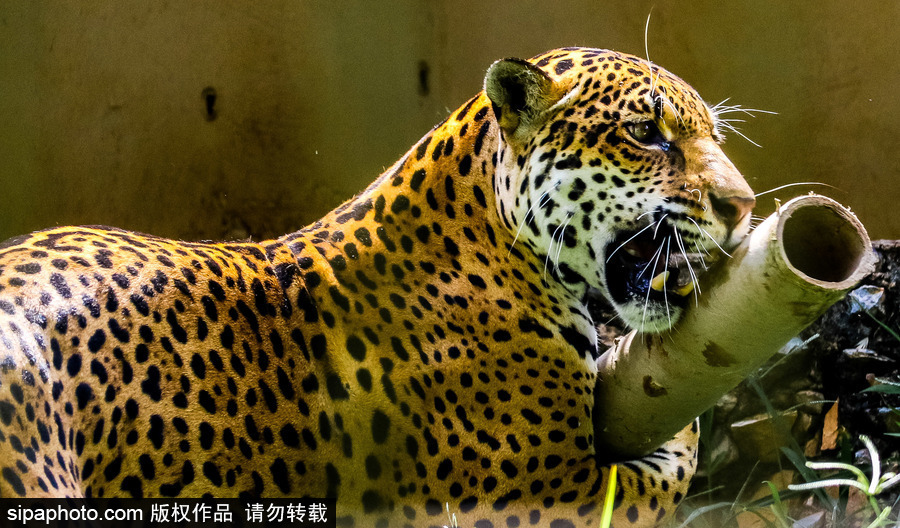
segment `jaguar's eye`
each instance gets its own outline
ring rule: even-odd
[[[661,133],[655,122],[648,120],[630,124],[626,127],[630,135],[637,141],[644,144],[651,144],[658,143],[663,140]]]

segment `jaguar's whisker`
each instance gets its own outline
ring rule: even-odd
[[[674,231],[677,245],[678,245],[681,252],[685,259],[690,277],[693,284],[694,284],[693,291],[695,299],[695,305],[698,306],[699,302],[700,285],[685,248],[677,226],[675,226]]]
[[[614,249],[609,255],[606,260],[608,264],[612,257],[616,252],[649,228],[653,227],[656,222],[654,222],[647,225],[639,231],[634,234]]]
[[[558,276],[559,266],[559,260],[562,249],[564,242],[564,237],[566,230],[574,217],[574,212],[568,212],[568,218],[564,225],[559,239],[558,244],[554,268]]]
[[[740,105],[725,105],[721,106],[717,105],[711,108],[717,117],[724,114],[731,113],[742,113],[752,117],[756,117],[755,113],[760,113],[773,115],[777,115],[778,112],[752,108],[745,108]]]
[[[716,246],[720,251],[728,257],[732,259],[732,255],[723,249],[721,246],[710,233],[701,227],[696,221],[689,217],[687,218],[697,227],[699,231],[706,235]]]
[[[519,237],[524,226],[529,223],[528,216],[530,213],[532,222],[535,216],[534,212],[536,205],[538,210],[543,207],[549,200],[544,201],[549,198],[549,190],[543,193],[537,202],[533,203],[524,216],[517,230],[513,241],[510,246],[507,256],[508,258],[511,253],[512,249]]]
[[[703,265],[705,271],[709,271],[709,268],[705,261],[703,254],[706,253],[707,256],[710,256],[709,252],[704,248],[697,243],[697,241],[693,241],[694,247],[697,249],[697,253],[701,260],[701,264]]]
[[[662,224],[665,219],[668,215],[669,214],[665,214],[657,221],[656,226],[655,230],[654,228],[653,239],[655,240],[659,228]]]
[[[663,247],[662,242],[653,257],[642,270],[638,277],[640,279],[650,266],[655,270],[660,255]],[[643,310],[641,325],[641,332],[643,332],[649,303],[649,299],[651,288],[648,286]]]
[[[658,260],[658,258],[662,250],[663,245],[661,242],[659,247],[651,258],[643,268],[637,278],[640,279],[651,265],[653,263],[655,268],[654,260]]]
[[[563,224],[559,224],[552,234],[545,258],[543,273],[544,280],[546,277],[546,273],[548,265],[549,264],[551,255],[552,255],[554,242],[556,241],[556,236],[559,231],[562,228]],[[559,244],[563,243],[560,239]]]
[[[821,182],[796,182],[779,186],[772,189],[755,194],[754,197],[757,197],[771,193],[776,192],[783,189],[795,186],[808,185],[814,185],[825,186],[839,191],[843,191],[843,190],[835,186]]]
[[[718,119],[716,122],[716,125],[721,127],[726,130],[736,134],[758,148],[762,148],[762,146],[754,141],[744,134],[735,126],[727,120]]]
[[[666,237],[666,249],[664,271],[664,277],[668,278],[668,269],[670,253],[670,249],[671,235]],[[662,288],[663,292],[664,299],[664,303],[666,310],[667,319],[670,327],[672,326],[671,316],[669,308],[669,304],[667,296],[667,291],[668,289],[664,283]]]
[[[683,118],[679,112],[677,108],[667,97],[660,95],[657,99],[661,99],[664,104],[669,107],[669,108],[673,113],[676,117],[676,120],[680,122],[682,126],[686,126],[685,125]]]
[[[644,39],[645,55],[647,62],[651,64],[651,71],[654,66],[650,60],[649,49],[649,37],[648,39],[649,31],[649,26],[652,14],[653,8],[651,7],[645,22],[644,35]]]

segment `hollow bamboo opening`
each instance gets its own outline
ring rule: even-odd
[[[798,273],[816,281],[840,283],[851,277],[858,268],[866,253],[867,245],[854,223],[849,221],[841,212],[827,205],[794,208],[782,222],[781,227],[780,239],[785,261]]]

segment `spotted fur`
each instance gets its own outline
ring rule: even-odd
[[[608,51],[568,48],[525,60],[500,61],[487,73],[486,90],[452,113],[361,194],[308,227],[273,241],[237,243],[187,243],[102,227],[62,227],[8,240],[0,251],[0,496],[256,497],[261,496],[338,497],[339,526],[439,526],[447,524],[447,506],[463,527],[597,526],[610,467],[607,455],[594,441],[597,338],[584,298],[592,290],[611,297],[627,323],[652,320],[651,330],[664,331],[673,321],[666,304],[613,296],[604,271],[612,241],[652,220],[678,227],[687,241],[706,251],[742,234],[749,188],[716,144],[716,118],[688,84],[640,58]],[[669,516],[686,492],[696,461],[696,428],[692,424],[654,454],[618,465],[615,524],[649,526]],[[634,125],[651,122],[661,134],[653,144],[635,141]]]

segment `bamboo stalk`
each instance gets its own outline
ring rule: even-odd
[[[809,195],[790,200],[755,229],[731,255],[702,279],[702,294],[697,305],[691,305],[671,331],[662,335],[628,334],[598,359],[599,379],[595,393],[594,423],[596,443],[614,459],[628,459],[651,453],[719,399],[823,313],[873,270],[875,259],[867,233],[856,217],[841,205],[825,196]]]

